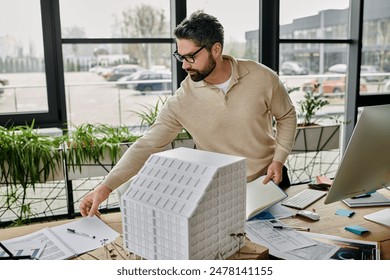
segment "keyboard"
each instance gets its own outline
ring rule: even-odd
[[[302,210],[303,209],[304,209],[326,195],[327,191],[321,191],[313,189],[308,188],[291,197],[287,198],[281,203],[282,205]]]

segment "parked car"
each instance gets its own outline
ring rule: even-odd
[[[383,73],[377,66],[367,65],[361,65],[361,78],[368,82],[382,82],[385,80],[386,76],[378,75],[378,73]]]
[[[320,79],[314,79],[309,82],[303,84],[302,86],[302,90],[305,91],[309,91],[313,90],[315,92],[328,94],[335,93],[333,94],[341,93],[345,92],[346,88],[346,77],[342,76],[330,76]],[[367,85],[364,80],[361,79],[360,84],[360,92],[367,92]],[[321,85],[317,87],[314,86],[317,85]]]
[[[126,88],[133,89],[139,91],[144,94],[144,93],[152,91],[165,91],[172,90],[172,75],[170,71],[159,71],[145,70],[143,71],[139,71],[131,75],[120,78],[117,82],[117,86],[121,88]]]
[[[347,65],[345,64],[336,64],[334,65],[333,65],[328,68],[328,72],[335,73],[345,74],[347,71]]]
[[[361,65],[361,70],[360,75],[361,73],[361,78],[367,82],[382,82],[384,81],[386,77],[381,75],[378,75],[378,73],[384,73],[377,66],[369,65]],[[347,71],[347,65],[345,64],[337,64],[330,66],[328,69],[329,72],[334,73],[338,73],[345,74]]]
[[[111,71],[108,71],[101,75],[108,81],[116,81],[120,79],[122,77],[130,75],[142,69],[139,65],[125,64],[123,65],[119,65],[112,68]]]
[[[282,63],[280,70],[281,71],[283,75],[306,75],[309,73],[307,68],[304,67],[301,63],[294,61],[286,61]]]

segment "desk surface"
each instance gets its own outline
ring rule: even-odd
[[[79,256],[75,259],[82,260],[137,260],[142,258],[129,252],[123,248],[123,240],[121,234],[117,239],[103,247]],[[67,223],[72,220],[64,220],[50,222],[40,223],[3,229],[0,229],[0,240],[5,240],[25,235],[39,230],[46,227],[51,227]],[[268,259],[268,250],[266,247],[250,242],[248,239],[245,246],[240,249],[240,252],[229,257],[229,259],[238,260],[253,260]],[[117,212],[117,213],[104,214],[100,217],[105,223],[117,232],[122,233],[122,224],[121,213]]]
[[[323,203],[324,198],[318,201],[307,208],[311,210],[314,209],[321,216],[320,221],[314,222],[296,217],[283,219],[284,223],[291,226],[310,227],[310,232],[340,236],[346,238],[380,242],[381,252],[381,259],[390,259],[390,231],[388,227],[364,219],[364,215],[378,211],[385,207],[372,207],[350,208],[342,202],[338,202],[326,205]],[[78,257],[78,259],[114,259],[113,255],[117,259],[137,259],[136,256],[126,253],[122,246],[122,237],[120,237],[106,248],[101,248]],[[0,240],[4,240],[34,232],[44,227],[62,224],[69,222],[69,220],[54,221],[56,222],[34,224],[30,225],[4,229],[0,229]],[[268,257],[268,250],[264,247],[248,242],[247,247],[243,249],[244,254],[240,254],[240,259],[257,259],[259,257],[263,259]],[[102,214],[101,219],[117,232],[122,233],[122,222],[120,213]],[[362,226],[370,231],[367,235],[360,236],[345,230],[344,227],[350,225],[358,225]],[[340,208],[355,211],[355,215],[351,217],[347,217],[335,215],[335,211]],[[290,197],[307,187],[306,183],[303,185],[292,186],[286,191]],[[379,191],[390,198],[390,191],[384,189]],[[291,208],[292,211],[298,211]]]
[[[380,206],[372,207],[349,208],[347,205],[340,201],[326,205],[324,203],[324,197],[308,207],[307,210],[315,210],[320,216],[320,220],[315,222],[303,218],[297,217],[288,218],[281,220],[287,225],[292,226],[309,227],[311,232],[339,236],[345,238],[380,242],[381,250],[381,259],[390,259],[390,231],[388,227],[364,219],[365,215],[378,211],[385,208]],[[369,230],[369,233],[361,236],[354,234],[344,229],[345,227],[350,225],[359,225]],[[286,191],[289,196],[292,196],[297,193],[308,187],[306,184],[300,185],[292,186]],[[355,212],[355,214],[351,217],[340,216],[335,214],[337,209],[347,209]],[[378,191],[390,198],[390,191],[385,189]],[[292,208],[288,208],[295,212],[299,211]]]

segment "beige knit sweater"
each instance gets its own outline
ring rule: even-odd
[[[137,174],[149,156],[153,153],[161,151],[176,137],[183,127],[191,134],[198,149],[246,157],[248,181],[265,174],[268,166],[273,160],[284,163],[293,145],[296,128],[296,114],[295,109],[283,85],[276,74],[271,70],[263,65],[249,60],[237,60],[229,56],[224,56],[224,59],[230,59],[232,67],[232,79],[226,95],[215,86],[208,84],[204,81],[194,82],[188,77],[182,82],[181,86],[174,95],[170,97],[161,110],[154,125],[139,139],[130,147],[110,173],[106,177],[103,183],[113,190]],[[276,135],[272,126],[272,115],[276,121]]]

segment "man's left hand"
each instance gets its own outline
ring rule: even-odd
[[[279,184],[282,180],[282,171],[283,165],[282,163],[277,161],[273,161],[268,167],[266,176],[263,181],[264,184],[268,183],[271,179],[275,184]]]

